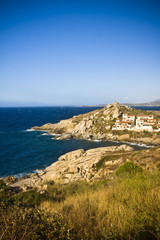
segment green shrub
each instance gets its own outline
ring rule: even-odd
[[[145,130],[144,129],[143,133],[145,137],[152,137],[152,133]]]
[[[158,161],[156,165],[156,166],[160,171],[160,161]]]
[[[104,167],[105,167],[105,162],[115,160],[119,158],[119,155],[111,155],[107,156],[102,157],[102,159],[98,162],[96,164],[96,169],[98,170]]]
[[[143,171],[141,167],[137,165],[132,162],[127,162],[125,163],[118,168],[115,173],[118,177],[130,177],[134,176],[138,173],[141,173]]]
[[[0,206],[3,206],[4,208],[13,203],[13,201],[12,197],[13,193],[10,186],[7,186],[3,180],[0,180]]]
[[[14,199],[16,204],[21,206],[28,207],[34,207],[39,205],[43,200],[47,200],[48,198],[46,194],[41,194],[35,190],[30,190],[26,192],[22,192],[16,195],[15,195]]]

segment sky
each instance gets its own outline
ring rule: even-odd
[[[160,98],[160,0],[75,0],[77,1],[61,0],[0,0],[0,107],[9,106],[63,106],[105,104],[117,101],[121,103],[141,103],[155,100]]]

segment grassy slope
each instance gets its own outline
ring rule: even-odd
[[[156,239],[160,239],[160,152],[157,148],[149,150],[139,151],[131,154],[129,161],[117,169],[114,175],[114,179],[109,181],[104,177],[99,181],[95,181],[91,183],[79,182],[66,185],[57,185],[52,182],[47,183],[47,188],[44,193],[40,193],[33,190],[26,192],[17,193],[12,190],[0,180],[0,199],[1,203],[0,212],[0,233],[1,239],[7,240],[12,239],[67,239],[108,239],[112,240],[135,239],[139,240]],[[130,162],[137,162],[138,165],[130,164]],[[98,167],[104,167],[103,162]]]

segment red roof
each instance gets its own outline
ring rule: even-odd
[[[131,121],[121,121],[121,123],[134,123]]]
[[[146,122],[156,122],[156,119],[146,119],[145,123]]]
[[[137,115],[137,117],[149,117],[151,115]]]
[[[123,115],[133,116],[137,116],[135,115],[129,114],[127,113],[123,113]]]

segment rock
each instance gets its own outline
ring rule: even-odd
[[[22,188],[23,191],[29,189],[34,186],[39,184],[40,182],[40,178],[39,180],[38,174],[36,178],[34,177],[35,178],[30,177],[23,179],[21,179],[21,180],[10,185],[12,187],[17,187]]]
[[[93,121],[91,120],[90,120],[86,122],[86,128],[88,129],[89,128],[93,125]]]
[[[12,174],[11,176],[6,176],[8,177],[4,178],[4,182],[5,181],[7,185],[10,184],[14,183],[15,182],[15,178]]]
[[[129,151],[133,151],[133,148],[132,147],[125,144],[119,146],[119,151],[123,151],[128,152]]]
[[[84,152],[84,150],[82,149],[78,149],[80,150],[73,151],[63,155],[58,158],[58,161],[68,161],[73,160],[73,161],[78,158],[82,156],[83,156]]]
[[[97,162],[101,160],[102,157],[108,154],[110,154],[114,152],[122,152],[120,151],[128,152],[133,151],[133,148],[126,145],[120,145],[122,146],[117,146],[105,147],[90,149],[85,152],[83,149],[81,149],[67,153],[59,157],[58,161],[54,163],[49,167],[45,169],[45,173],[42,177],[43,181],[48,181],[52,180],[62,182],[60,183],[66,182],[66,177],[71,182],[77,180],[82,180],[86,179],[88,182],[88,179],[91,180],[91,176],[94,177],[95,171],[94,172],[94,167]]]
[[[61,136],[58,136],[59,141],[60,140],[68,140],[72,138],[73,136],[70,134],[66,133],[62,133]]]
[[[118,140],[119,138],[119,141],[128,141],[130,138],[129,134],[124,134],[120,136],[119,136]]]
[[[45,182],[52,181],[64,184],[71,182],[80,180],[91,181],[95,178],[99,178],[103,176],[106,172],[101,170],[103,169],[96,170],[96,164],[105,156],[115,153],[122,154],[125,152],[129,152],[134,151],[132,147],[125,145],[120,145],[122,146],[117,146],[103,147],[91,149],[84,151],[83,149],[79,149],[65,154],[59,157],[57,162],[54,163],[50,166],[40,173],[30,175],[30,177],[21,180],[11,185],[11,186],[15,187],[19,187],[26,190],[31,187],[36,187],[46,191],[47,186]],[[120,157],[118,160],[108,162],[106,165],[120,164],[122,160]],[[106,176],[111,176],[111,171],[110,174]]]

